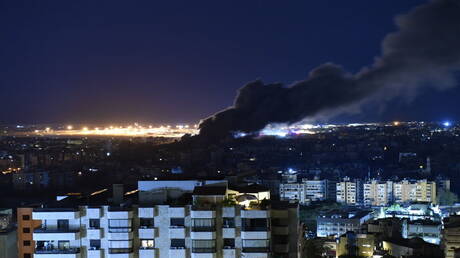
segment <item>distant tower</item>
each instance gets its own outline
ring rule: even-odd
[[[424,172],[428,174],[431,174],[431,162],[430,157],[427,157],[426,164],[426,168]]]

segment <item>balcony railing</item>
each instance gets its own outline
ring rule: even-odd
[[[192,227],[192,232],[212,232],[216,231],[216,227],[214,226],[208,226],[206,227]]]
[[[116,254],[127,253],[131,253],[133,252],[133,248],[109,248],[109,254]]]
[[[132,209],[132,207],[124,207],[114,206],[110,206],[109,208],[108,206],[108,211],[111,212],[127,211],[131,211]]]
[[[269,227],[265,226],[243,226],[242,229],[242,231],[269,231]]]
[[[39,248],[35,249],[35,251],[36,254],[75,254],[80,253],[80,248],[75,248],[57,249]]]
[[[78,211],[78,208],[35,208],[34,207],[33,212],[74,212]]]
[[[192,253],[216,253],[216,248],[192,248]]]
[[[34,230],[34,233],[76,233],[80,231],[79,229],[52,229],[42,228],[38,228]]]
[[[243,248],[242,252],[245,253],[265,253],[269,252],[269,247],[243,247]]]

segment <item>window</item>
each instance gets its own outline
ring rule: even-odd
[[[27,240],[25,241],[23,241],[23,246],[30,246],[31,245],[31,241]]]
[[[30,233],[30,228],[23,228],[23,233]]]
[[[101,244],[100,240],[96,239],[98,240],[90,240],[90,250],[99,250],[101,246]]]
[[[31,254],[27,253],[24,253],[24,254],[23,258],[31,258]]]
[[[30,215],[22,215],[22,220],[27,220],[25,221],[30,220]]]
[[[132,232],[132,220],[128,219],[109,219],[109,232],[114,233]]]
[[[192,252],[195,253],[214,253],[216,252],[215,245],[215,240],[193,240],[192,243]]]
[[[70,248],[70,241],[58,241],[58,248],[61,250],[66,250]]]
[[[192,230],[196,232],[206,232],[215,231],[215,219],[192,219]]]
[[[267,219],[242,219],[242,230],[245,231],[267,231],[268,227],[268,223]]]
[[[234,218],[223,218],[223,228],[234,228],[235,226],[235,222]]]
[[[269,250],[269,240],[243,240],[243,252],[268,252]]]
[[[68,231],[69,227],[69,221],[67,220],[57,220],[57,226],[58,230],[67,231]]]
[[[185,239],[171,239],[171,249],[181,249],[185,248]]]
[[[231,238],[225,238],[223,242],[223,248],[226,249],[234,249],[235,247],[235,239]]]
[[[89,222],[89,227],[93,229],[99,229],[100,227],[100,219],[90,219]]]
[[[184,227],[185,224],[184,219],[185,218],[172,218],[171,217],[170,222],[171,227]]]
[[[143,249],[153,249],[154,247],[154,240],[152,239],[141,239],[140,241],[141,245],[140,248]]]
[[[140,227],[143,228],[153,228],[154,226],[154,219],[152,218],[140,218]]]

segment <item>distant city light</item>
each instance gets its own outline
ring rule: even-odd
[[[451,122],[447,121],[445,121],[444,123],[443,121],[443,126],[448,127],[452,126],[451,125]]]
[[[66,126],[65,129],[57,130],[52,130],[48,127],[43,130],[35,130],[34,132],[38,134],[52,135],[75,136],[137,136],[141,137],[145,136],[158,137],[181,137],[186,134],[194,135],[198,133],[198,130],[187,125],[182,125],[175,127],[167,126],[163,126],[155,127],[151,125],[149,126],[143,126],[136,123],[136,124],[123,127],[124,126],[113,126],[113,125],[106,127],[95,127],[91,128],[87,126],[85,126],[80,129],[75,129],[75,127],[71,125]]]

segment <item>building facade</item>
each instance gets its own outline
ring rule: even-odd
[[[285,202],[273,202],[269,204],[262,202],[253,202],[248,207],[226,202],[228,189],[224,187],[192,187],[192,202],[180,203],[181,198],[167,201],[174,204],[148,204],[144,202],[140,205],[83,205],[73,208],[35,208],[32,213],[33,220],[40,220],[42,226],[34,231],[32,239],[36,242],[35,257],[42,258],[87,258],[112,257],[116,258],[127,257],[139,258],[150,257],[198,258],[225,257],[249,257],[260,258],[273,256],[297,258],[298,248],[298,207]]]

